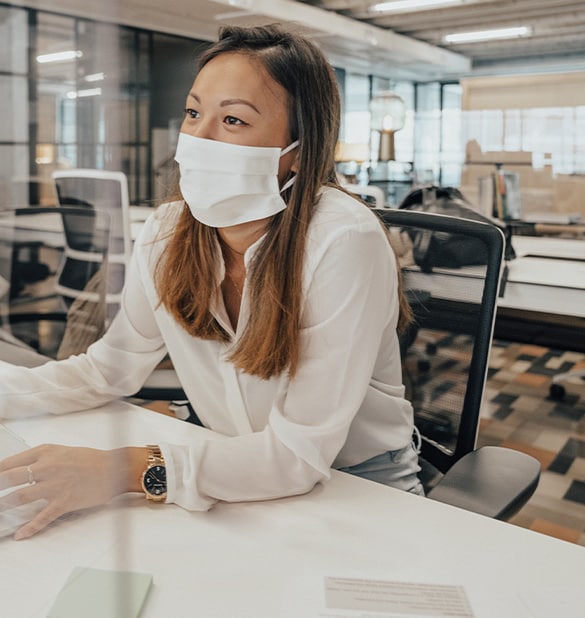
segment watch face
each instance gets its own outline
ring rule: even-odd
[[[145,473],[143,481],[145,490],[150,494],[154,496],[160,496],[166,493],[167,489],[166,476],[166,468],[162,465],[156,465],[149,468]]]

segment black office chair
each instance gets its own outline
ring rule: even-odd
[[[106,213],[110,221],[110,235],[108,251],[108,272],[107,295],[108,323],[118,310],[123,286],[132,251],[128,187],[127,178],[123,172],[91,169],[71,169],[55,171],[51,174],[59,206],[90,207],[93,211]]]
[[[4,345],[3,360],[12,360],[11,356],[25,359],[28,365],[41,364],[49,358],[60,358],[83,351],[105,331],[107,262],[109,239],[109,216],[89,208],[31,207],[0,211],[0,281],[6,282],[0,292],[0,323],[3,343],[22,348],[14,351]],[[39,355],[36,364],[32,353],[26,357],[25,349]]]
[[[376,211],[394,239],[399,241],[403,285],[416,319],[403,340],[403,362],[404,374],[415,413],[415,422],[422,436],[421,464],[423,468],[421,477],[429,498],[499,519],[509,519],[526,503],[537,487],[540,475],[540,463],[531,456],[509,449],[488,446],[476,449],[482,399],[486,380],[504,250],[504,236],[498,228],[486,223],[425,212],[393,209]],[[434,234],[443,242],[448,235],[477,243],[477,250],[484,258],[474,265],[455,268],[433,266],[428,254],[420,257],[421,241],[430,248]],[[435,256],[437,263],[441,263],[441,256]]]

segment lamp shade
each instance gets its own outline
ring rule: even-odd
[[[379,93],[372,98],[370,102],[370,110],[371,116],[370,125],[372,130],[383,132],[395,132],[403,128],[405,123],[406,107],[403,99],[398,95],[390,91]]]
[[[335,160],[338,162],[351,162],[362,163],[366,161],[370,158],[369,145],[368,143],[351,143],[339,141],[337,144],[335,152]]]

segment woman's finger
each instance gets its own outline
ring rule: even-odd
[[[51,503],[41,511],[30,521],[15,532],[14,537],[15,540],[22,540],[33,536],[42,530],[65,513],[56,503]]]
[[[0,461],[0,473],[3,473],[11,469],[25,466],[35,463],[38,459],[39,453],[38,449],[43,447],[36,447],[8,457]]]
[[[0,473],[0,490],[26,485],[31,486],[35,485],[40,480],[39,475],[39,471],[37,468],[35,476],[35,470],[33,465],[26,465],[12,468]]]
[[[15,507],[30,503],[42,498],[46,498],[41,487],[33,486],[29,486],[24,488],[14,491],[0,498],[0,512],[6,511]]]

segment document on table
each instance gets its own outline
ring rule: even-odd
[[[325,592],[326,610],[320,615],[324,618],[361,617],[375,614],[381,618],[407,617],[412,618],[430,618],[434,617],[451,618],[474,618],[464,587],[456,586],[347,578],[325,577]]]

